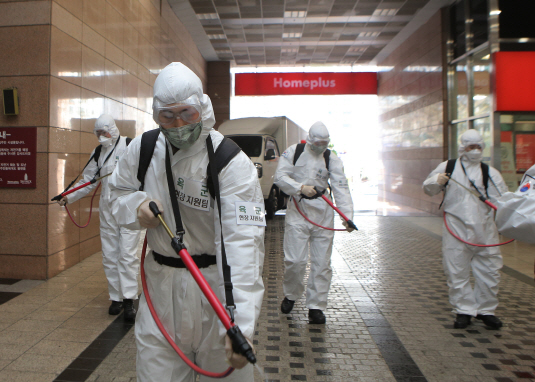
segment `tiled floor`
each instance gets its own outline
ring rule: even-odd
[[[441,263],[441,220],[434,217],[404,217],[357,216],[355,220],[360,232],[336,234],[333,261],[334,275],[325,325],[308,325],[303,298],[299,300],[291,314],[283,315],[279,308],[282,297],[283,256],[282,252],[283,220],[281,215],[268,225],[266,233],[266,257],[264,272],[266,291],[255,341],[259,363],[269,381],[496,381],[535,380],[535,285],[533,281],[533,263],[534,247],[520,244],[504,248],[504,261],[498,314],[506,325],[499,331],[489,331],[477,320],[466,330],[455,330]],[[38,282],[30,289],[27,281],[0,281],[0,300],[4,292],[18,295],[0,305],[0,382],[25,381],[135,381],[135,344],[132,326],[123,324],[122,317],[107,316],[108,298],[100,254],[96,254],[46,283]]]

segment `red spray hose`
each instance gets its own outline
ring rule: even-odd
[[[322,226],[314,222],[307,217],[300,209],[296,200],[292,197],[293,200],[296,208],[299,213],[310,223],[323,229],[333,231],[346,231],[346,229],[336,229],[328,227]]]
[[[220,320],[227,330],[227,333],[232,343],[233,352],[243,355],[250,363],[255,364],[257,360],[252,347],[243,335],[239,328],[230,317],[191,257],[181,239],[175,237],[163,219],[156,203],[152,200],[149,204],[149,208],[158,219],[167,232],[171,239],[171,246],[180,257],[214,310]],[[220,374],[208,372],[199,368],[186,358],[180,350],[168,335],[158,318],[154,309],[150,309],[151,303],[149,308],[154,319],[162,333],[181,358],[192,368],[199,373],[208,376],[220,378],[225,377],[235,369],[231,368]],[[142,283],[147,302],[150,300],[146,283]],[[144,258],[146,250],[146,244],[143,251],[142,266],[142,281],[144,278]]]
[[[65,204],[65,208],[72,222],[79,228],[86,228],[89,224],[91,220],[92,210],[94,197],[95,197],[98,190],[100,186],[100,183],[96,188],[91,199],[89,212],[89,216],[86,224],[84,225],[80,225],[76,223],[71,214],[67,206]],[[70,193],[75,190],[83,187],[84,186],[80,186],[75,189],[71,190],[72,191],[67,193]],[[61,194],[63,195],[67,194],[66,192],[65,194]]]
[[[144,268],[144,263],[147,246],[147,236],[145,236],[141,258],[141,277],[143,292],[152,316],[156,324],[163,335],[171,346],[188,366],[198,373],[213,378],[222,378],[226,377],[232,373],[234,370],[231,366],[225,371],[221,373],[209,372],[202,369],[188,358],[185,355],[167,332],[165,328],[158,317],[151,300],[148,290]],[[186,257],[189,257],[189,260],[193,261],[190,255],[184,256],[181,252],[181,257],[186,265]],[[182,250],[186,253],[188,251]]]
[[[321,195],[321,196],[328,205],[332,208],[347,222],[349,227],[354,229],[357,230],[359,230],[358,229],[354,223],[349,219],[348,219],[346,215],[329,200],[325,195]]]
[[[495,247],[505,245],[510,243],[514,241],[514,239],[508,240],[508,241],[496,244],[491,244],[487,245],[481,244],[476,244],[468,242],[464,240],[454,233],[450,228],[447,222],[446,216],[446,212],[445,211],[443,215],[444,219],[444,222],[445,226],[450,234],[455,238],[465,244],[477,247]]]
[[[92,180],[70,190],[64,192],[58,195],[51,199],[51,201],[57,201],[61,200],[64,196],[68,195],[78,190],[86,187],[106,177],[111,175],[113,173],[110,173],[103,176],[97,178],[93,178]],[[89,224],[91,219],[93,200],[97,192],[97,191],[101,184],[99,184],[96,188],[91,199],[90,206],[89,216],[86,224],[82,226],[77,224],[74,220],[67,206],[65,204],[65,208],[72,222],[79,228],[86,228]]]

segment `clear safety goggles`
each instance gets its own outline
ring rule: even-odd
[[[97,137],[98,139],[101,136],[106,136],[110,135],[108,130],[101,129],[103,130],[97,130],[96,129],[95,134]]]
[[[465,151],[471,151],[476,149],[481,150],[482,150],[482,149],[481,145],[477,144],[471,144],[467,146],[466,145]]]
[[[315,140],[313,143],[313,145],[319,147],[328,146],[330,140]]]
[[[186,100],[174,103],[174,104],[162,106],[154,105],[154,114],[155,122],[162,126],[167,126],[173,124],[177,118],[187,123],[194,123],[200,121],[202,114],[202,110],[199,99],[195,94]]]

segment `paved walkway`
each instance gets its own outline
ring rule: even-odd
[[[535,289],[533,281],[533,246],[518,244],[505,250],[498,315],[505,322],[501,331],[489,331],[477,320],[466,330],[455,330],[441,263],[440,219],[425,217],[402,218],[398,217],[358,216],[355,220],[360,229],[358,233],[336,233],[333,260],[334,275],[325,325],[309,325],[303,299],[297,301],[293,312],[287,316],[281,313],[283,262],[282,245],[284,217],[278,217],[267,226],[264,277],[266,288],[260,321],[254,341],[260,366],[270,381],[510,381],[535,379]],[[6,281],[0,287],[0,304],[6,300],[0,307],[0,382],[25,381],[135,381],[135,344],[132,325],[124,325],[122,317],[108,317],[106,284],[99,253],[45,283],[16,288],[20,282]],[[262,381],[257,374],[255,381]]]

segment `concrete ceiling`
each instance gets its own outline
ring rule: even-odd
[[[168,0],[175,13],[187,28],[206,61],[231,61],[234,66],[366,65],[373,64],[380,58],[400,44],[406,35],[428,20],[439,8],[452,0],[403,0],[393,1],[371,0]]]

